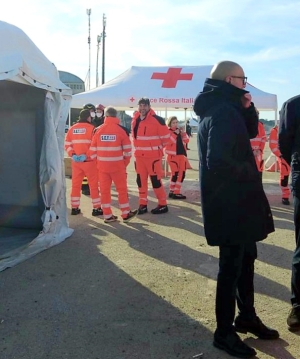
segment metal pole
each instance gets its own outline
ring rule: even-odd
[[[89,36],[88,35],[89,52],[89,62],[88,79],[88,89],[90,89],[91,77],[91,49],[90,32],[90,21],[91,9],[87,9],[86,11],[88,16],[88,30]]]
[[[105,80],[105,40],[106,34],[105,30],[106,24],[106,17],[104,13],[103,15],[103,24],[102,41],[102,84],[104,84]]]
[[[98,35],[97,38],[97,52],[96,67],[96,87],[98,87],[99,81],[99,73],[98,69],[99,53],[99,48],[101,41],[101,39],[102,35]]]

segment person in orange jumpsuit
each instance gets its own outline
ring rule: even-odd
[[[258,124],[258,133],[256,137],[252,139],[250,139],[251,145],[255,159],[258,171],[259,171],[262,179],[263,172],[264,168],[264,164],[263,155],[266,142],[267,138],[266,139],[266,134],[263,123],[259,121]],[[259,116],[259,112],[256,108],[257,115]]]
[[[128,222],[137,214],[137,210],[133,211],[130,210],[127,185],[127,179],[126,168],[130,161],[132,148],[130,138],[126,128],[120,125],[120,121],[117,117],[117,112],[115,108],[111,107],[106,107],[105,114],[104,124],[100,126],[94,135],[89,152],[90,157],[97,159],[98,177],[99,181],[104,219],[104,223],[115,222],[118,216],[113,215],[111,208],[111,186],[113,181],[117,192],[119,205],[123,222]]]
[[[150,177],[155,196],[158,200],[158,206],[150,211],[153,214],[160,214],[168,212],[166,193],[161,180],[163,171],[162,170],[162,164],[163,150],[170,138],[170,132],[167,127],[163,118],[157,116],[150,106],[150,102],[148,98],[141,98],[138,102],[138,111],[134,114],[132,122],[132,131],[135,161],[135,167],[137,175],[137,183],[139,191],[139,205],[138,214],[141,215],[147,212],[148,194],[148,177]]]
[[[93,123],[95,127],[96,126],[94,122],[96,114],[96,108],[93,104],[89,103],[88,103],[84,105],[82,109],[86,109],[90,111],[91,118],[92,120],[92,125]],[[90,194],[90,190],[88,182],[86,175],[83,179],[82,183],[81,192],[84,196],[85,195],[89,196]]]
[[[289,187],[288,182],[290,171],[290,167],[286,161],[284,160],[278,147],[278,125],[277,125],[270,130],[269,142],[269,146],[273,154],[275,155],[278,162],[280,173],[280,185],[282,193],[282,202],[285,206],[290,204],[289,198],[291,192]]]
[[[71,199],[72,215],[76,215],[81,212],[79,206],[80,205],[81,185],[85,175],[88,179],[90,189],[93,208],[92,215],[95,216],[103,215],[98,188],[98,178],[97,174],[96,161],[92,159],[87,155],[93,135],[94,127],[91,123],[91,119],[90,110],[85,109],[80,112],[79,121],[68,130],[65,140],[65,150],[72,159],[72,182]]]
[[[169,129],[170,133],[170,140],[166,146],[165,151],[167,157],[167,161],[169,165],[171,170],[171,174],[169,192],[169,198],[176,199],[186,199],[186,196],[181,194],[181,189],[183,181],[185,177],[186,167],[186,157],[187,153],[186,151],[189,140],[188,134],[178,127],[178,120],[176,116],[171,116],[167,121],[167,125]]]

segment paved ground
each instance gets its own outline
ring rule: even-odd
[[[170,213],[158,216],[148,214],[140,216],[128,224],[120,222],[104,224],[103,219],[91,217],[90,197],[83,197],[81,206],[83,215],[70,217],[70,226],[75,229],[74,234],[64,242],[12,268],[0,273],[0,359],[135,359],[188,359],[202,353],[205,359],[231,358],[212,346],[212,334],[215,328],[214,303],[218,257],[217,248],[207,246],[204,238],[199,194],[198,165],[195,139],[193,137],[189,157],[194,170],[188,170],[183,192],[189,197],[187,201],[169,202]],[[299,333],[290,333],[286,327],[286,317],[289,311],[290,277],[291,256],[294,246],[292,208],[281,205],[277,173],[265,173],[264,178],[265,188],[271,203],[277,231],[258,246],[259,256],[256,265],[256,308],[263,320],[280,331],[281,339],[269,342],[259,340],[249,335],[242,335],[246,342],[256,348],[259,358],[299,359]],[[132,208],[137,207],[137,193],[132,164],[129,173],[129,185]],[[156,204],[151,191],[150,210]],[[71,181],[67,179],[69,191]],[[113,200],[116,207],[116,196]]]

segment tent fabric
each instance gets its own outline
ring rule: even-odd
[[[69,111],[72,90],[60,81],[57,69],[43,54],[22,30],[13,25],[0,21],[0,35],[1,39],[0,56],[0,170],[1,174],[0,189],[0,271],[13,266],[22,261],[52,246],[62,242],[73,233],[73,229],[69,228],[67,216],[65,175],[64,170],[64,147],[65,125]]]
[[[121,110],[126,110],[136,107],[139,98],[144,97],[148,97],[153,108],[160,110],[165,109],[188,109],[192,108],[195,96],[202,90],[205,79],[209,76],[212,66],[190,66],[158,67],[140,67],[134,66],[112,80],[92,90],[74,95],[72,99],[71,108],[82,108],[85,103],[100,103],[106,106],[111,105]],[[277,96],[260,90],[249,84],[247,84],[246,90],[250,91],[257,109],[277,111]]]

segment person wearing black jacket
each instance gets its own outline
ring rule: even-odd
[[[187,120],[186,125],[186,133],[189,138],[192,137],[192,126],[191,128],[189,120]],[[186,147],[187,150],[191,150],[188,148],[188,144]]]
[[[200,117],[198,133],[198,147],[200,162],[200,177],[202,212],[206,239],[209,245],[219,246],[219,270],[217,279],[216,302],[216,314],[217,328],[214,334],[213,345],[237,357],[249,358],[256,355],[255,350],[244,343],[235,332],[252,333],[262,339],[276,339],[280,336],[277,331],[264,325],[256,313],[254,305],[254,263],[257,256],[256,242],[265,239],[269,233],[274,232],[274,224],[269,204],[265,194],[250,144],[250,138],[254,138],[258,132],[258,118],[249,92],[245,90],[247,79],[241,66],[231,61],[222,61],[213,67],[209,78],[206,79],[203,90],[196,98],[194,104],[194,111]],[[238,315],[235,319],[235,310],[236,300],[239,311]]]
[[[99,104],[96,106],[96,110],[95,117],[92,122],[96,128],[103,124],[104,122],[104,113],[105,107],[103,105]]]
[[[283,104],[280,112],[280,116],[278,138],[279,149],[283,158],[291,168],[291,175],[293,199],[294,211],[294,215],[295,235],[296,245],[293,256],[292,265],[291,290],[291,300],[292,308],[287,319],[287,323],[290,328],[296,330],[300,329],[300,94],[288,100]]]
[[[186,167],[186,150],[185,146],[187,146],[189,139],[186,133],[182,129],[178,127],[178,120],[176,116],[171,116],[173,117],[168,118],[167,123],[170,133],[170,140],[165,148],[166,159],[171,171],[170,183],[169,190],[169,198],[176,199],[186,199],[186,196],[181,194],[181,188],[185,177]]]

